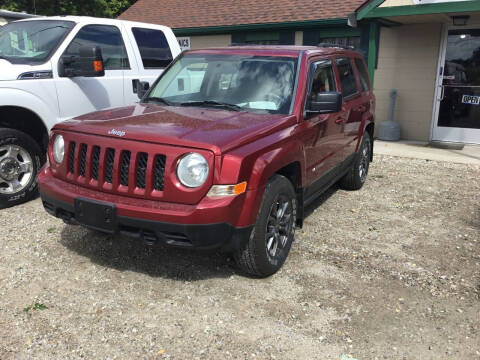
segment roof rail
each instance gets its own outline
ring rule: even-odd
[[[267,46],[263,44],[258,44],[242,43],[230,43],[229,46]]]
[[[350,50],[355,50],[355,47],[353,46],[341,45],[333,43],[320,43],[316,46],[318,47],[325,48],[338,48]]]

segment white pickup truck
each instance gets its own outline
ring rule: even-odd
[[[36,174],[44,163],[50,129],[58,122],[92,111],[131,104],[137,101],[164,69],[181,51],[178,43],[171,29],[164,26],[100,18],[62,16],[58,17],[44,17],[13,22],[0,28],[0,209],[29,200],[37,194]]]

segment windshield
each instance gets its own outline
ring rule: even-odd
[[[231,110],[242,111],[286,114],[290,113],[290,109],[293,96],[296,71],[297,58],[243,55],[191,54],[187,53],[177,61],[163,74],[147,97],[144,102],[159,102],[163,104],[181,106],[223,107]]]
[[[46,61],[59,45],[64,38],[75,25],[73,22],[67,21],[36,20],[34,21],[22,21],[10,23],[0,28],[0,57],[14,64],[39,64]]]

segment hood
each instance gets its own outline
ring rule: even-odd
[[[6,60],[0,58],[0,81],[13,81],[18,79],[19,75],[27,72],[38,71],[48,71],[52,69],[45,65],[41,66],[24,65],[18,64],[13,64]]]
[[[295,123],[295,116],[289,115],[267,114],[261,114],[194,107],[183,107],[163,106],[151,104],[137,104],[132,106],[101,111],[84,115],[57,125],[55,128],[64,130],[142,141],[208,149],[218,154],[255,140],[268,134],[286,127]]]

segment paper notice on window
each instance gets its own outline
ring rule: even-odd
[[[463,95],[462,99],[462,103],[465,104],[480,105],[480,96],[467,95]]]

